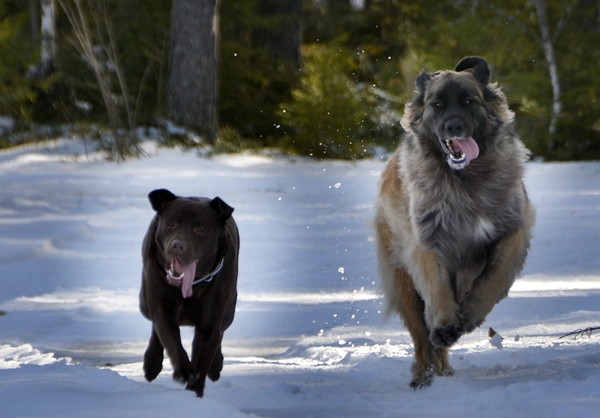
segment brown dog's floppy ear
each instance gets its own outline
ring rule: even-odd
[[[474,78],[484,85],[489,84],[490,80],[490,69],[486,60],[482,58],[478,57],[465,57],[458,63],[454,71],[459,72],[467,70],[472,70]]]
[[[209,206],[214,210],[220,215],[221,222],[224,224],[231,216],[234,210],[235,209],[226,204],[223,200],[218,197],[216,197],[210,201]]]
[[[149,193],[148,198],[150,202],[153,209],[157,212],[161,210],[164,206],[166,204],[178,198],[176,195],[165,189],[158,189]]]

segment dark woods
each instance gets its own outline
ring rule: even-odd
[[[593,64],[600,59],[600,3],[595,0],[476,1],[390,0],[144,0],[119,1],[113,0],[0,0],[0,146],[8,146],[37,137],[45,137],[65,126],[94,135],[117,159],[136,154],[141,133],[155,132],[164,143],[189,145],[210,144],[217,150],[234,151],[246,148],[276,147],[288,152],[324,158],[361,158],[376,153],[379,147],[394,148],[402,131],[399,122],[404,106],[414,93],[413,79],[423,69],[451,68],[462,56],[482,55],[491,63],[493,78],[501,84],[516,115],[517,130],[535,156],[559,160],[600,158],[600,67]],[[213,14],[201,26],[211,30],[199,31],[197,13]],[[180,70],[186,65],[205,69],[200,72]],[[190,38],[170,29],[174,21],[180,33],[196,33]],[[213,49],[194,50],[198,45],[213,45]],[[195,55],[198,63],[180,61]],[[173,122],[185,130],[171,129]]]

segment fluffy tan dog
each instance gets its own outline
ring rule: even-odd
[[[453,375],[448,359],[448,349],[465,333],[471,332],[482,323],[495,304],[506,296],[516,277],[524,266],[535,218],[535,211],[528,198],[523,183],[524,164],[530,155],[513,130],[513,114],[508,108],[505,97],[495,84],[490,84],[490,71],[486,61],[477,57],[467,57],[460,61],[454,71],[421,72],[416,80],[417,94],[406,107],[402,123],[406,133],[404,140],[382,173],[377,204],[376,226],[379,270],[389,313],[395,311],[400,315],[414,342],[415,357],[411,387],[416,388],[430,385],[434,375]]]

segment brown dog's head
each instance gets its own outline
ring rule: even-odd
[[[415,134],[425,149],[444,158],[452,169],[459,170],[464,168],[481,153],[485,152],[494,147],[493,143],[497,136],[498,128],[512,122],[513,114],[507,107],[505,96],[496,86],[490,83],[490,70],[486,61],[478,57],[466,57],[459,62],[453,71],[439,71],[434,73],[420,72],[416,81],[417,94],[411,103],[407,104],[401,126],[408,132]]]
[[[157,256],[164,259],[164,265],[169,283],[182,288],[182,296],[186,298],[192,295],[192,283],[195,277],[201,277],[211,272],[219,261],[225,242],[225,225],[234,210],[217,196],[211,200],[206,198],[194,197],[178,197],[169,191],[164,189],[151,191],[148,197],[153,209],[157,212],[155,220],[156,224],[154,239],[158,253]]]

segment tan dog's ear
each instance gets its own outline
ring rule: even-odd
[[[429,73],[423,69],[416,78],[415,85],[416,88],[418,93],[422,94],[426,91],[427,86],[432,78],[432,74]]]
[[[153,209],[158,212],[163,209],[166,204],[178,198],[168,190],[164,189],[158,189],[149,193],[148,198],[150,202]]]
[[[231,216],[234,210],[235,209],[226,204],[223,200],[216,196],[209,204],[210,207],[217,212],[220,216],[221,222],[224,224]]]
[[[487,62],[485,59],[478,57],[465,57],[456,66],[454,71],[458,72],[465,71],[471,71],[475,79],[485,86],[485,85],[489,84],[491,72]]]

